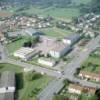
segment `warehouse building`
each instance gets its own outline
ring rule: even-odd
[[[37,30],[32,28],[29,28],[25,30],[25,33],[30,36],[34,36],[43,35],[43,33]]]
[[[52,60],[54,59],[46,58],[40,58],[39,60],[38,58],[38,63],[40,63],[40,64],[52,67],[56,64],[56,61]]]
[[[0,100],[14,100],[14,95],[16,87],[15,86],[15,73],[13,72],[6,71],[2,73],[1,72],[0,79]]]
[[[73,34],[72,34],[66,37],[62,40],[63,42],[63,43],[71,45],[77,42],[77,40],[78,42],[80,38],[80,34],[75,33]]]
[[[51,56],[55,58],[59,58],[63,56],[71,50],[71,47],[70,46],[63,43],[59,41],[56,41],[54,45],[53,43],[53,48],[51,49],[49,53],[50,55]]]
[[[12,54],[16,57],[20,58],[25,61],[29,60],[31,58],[37,53],[35,49],[27,47],[21,47],[20,49],[13,53],[15,54]]]

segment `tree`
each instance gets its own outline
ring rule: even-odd
[[[33,73],[31,72],[29,72],[25,74],[25,76],[26,80],[31,81],[33,80]]]
[[[32,46],[32,42],[30,41],[26,42],[23,44],[23,47],[31,47]]]
[[[34,36],[33,39],[33,43],[35,43],[39,42],[39,36]]]
[[[69,85],[69,81],[66,79],[63,80],[64,85]]]

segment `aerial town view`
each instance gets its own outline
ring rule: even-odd
[[[0,0],[0,100],[100,100],[100,0]]]

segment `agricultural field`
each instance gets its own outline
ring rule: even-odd
[[[55,19],[62,20],[68,20],[68,21],[72,20],[73,17],[77,17],[81,14],[80,13],[79,9],[75,8],[56,8],[54,7],[44,8],[31,6],[29,9],[22,11],[23,12],[29,14],[37,14],[43,16],[48,16],[49,15],[55,18]]]
[[[21,67],[15,65],[9,64],[0,64],[0,73],[4,71],[9,71],[7,70],[16,72],[16,83],[17,81],[16,86],[16,94],[18,98],[18,100],[36,100],[36,95],[42,88],[46,86],[47,83],[51,80],[52,80],[52,78],[46,75],[42,75],[38,74],[40,76],[38,77],[37,77],[34,79],[30,81],[29,82],[26,78],[26,73],[24,73]]]

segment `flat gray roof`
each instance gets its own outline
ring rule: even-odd
[[[15,87],[15,73],[14,72],[6,71],[2,73],[1,72],[0,79],[0,87],[6,87],[11,86]],[[1,100],[1,99],[0,98],[0,100]]]
[[[0,100],[14,100],[14,93],[2,93],[4,94],[0,94]]]
[[[80,34],[75,33],[70,35],[69,35],[64,38],[65,39],[67,39],[72,40],[80,38]]]

